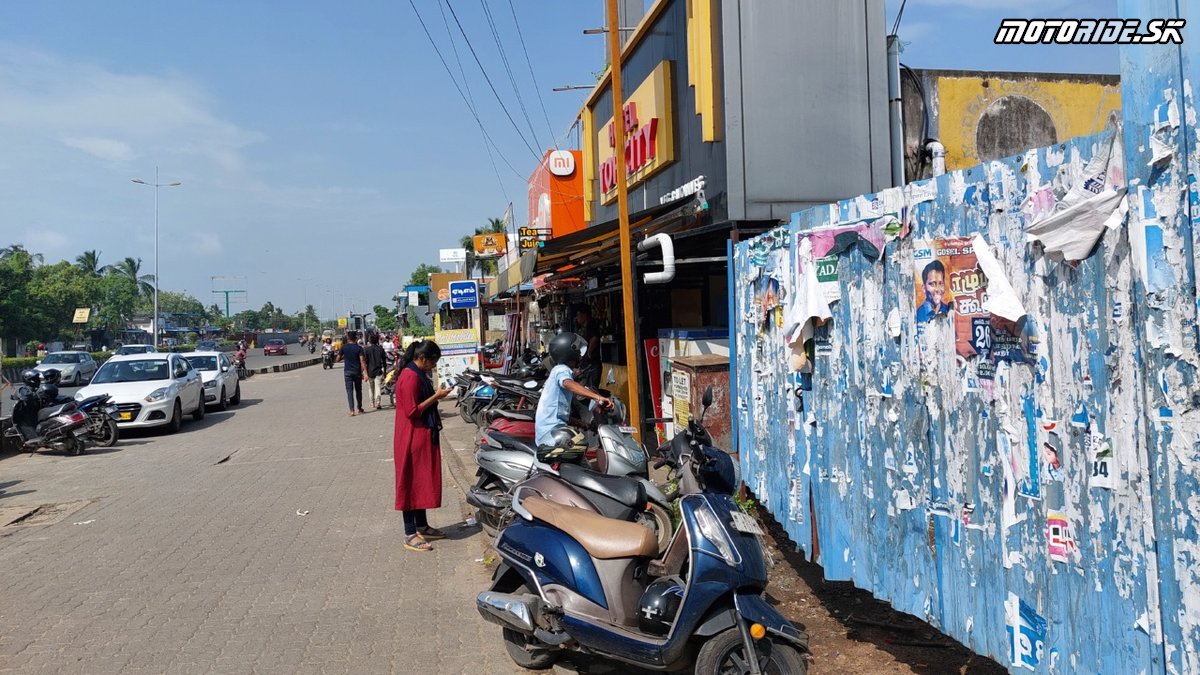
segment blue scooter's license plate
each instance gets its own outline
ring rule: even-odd
[[[744,533],[756,535],[762,535],[763,531],[755,519],[740,510],[735,509],[731,511],[731,523],[734,529]]]

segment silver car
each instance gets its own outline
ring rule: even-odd
[[[35,369],[43,373],[48,370],[58,370],[61,376],[61,382],[63,386],[79,386],[90,381],[98,369],[98,365],[91,355],[85,351],[60,351],[48,354],[36,365]]]
[[[207,405],[223,411],[230,405],[237,405],[241,400],[238,370],[233,365],[229,356],[224,353],[213,351],[202,352],[198,351],[182,354],[201,375],[203,383],[204,400]]]

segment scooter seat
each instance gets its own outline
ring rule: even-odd
[[[580,508],[558,504],[534,495],[522,498],[521,504],[534,518],[549,524],[569,535],[579,542],[592,557],[599,559],[610,559],[640,557],[655,557],[658,553],[658,545],[654,535],[649,528],[637,524],[605,517]]]
[[[489,422],[499,419],[504,419],[517,422],[535,422],[535,412],[519,411],[499,409],[489,410],[486,416]]]
[[[537,456],[537,449],[533,442],[500,432],[489,430],[486,435],[494,443],[499,444],[502,448],[522,451],[534,456]]]
[[[563,464],[558,467],[559,476],[568,482],[581,488],[606,496],[628,507],[642,509],[647,502],[647,493],[644,485],[635,479],[621,476],[610,476],[590,470],[578,465]]]

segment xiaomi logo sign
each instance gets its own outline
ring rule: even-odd
[[[550,172],[555,176],[566,177],[573,174],[575,170],[575,160],[574,155],[569,151],[557,150],[551,152],[547,159]]]

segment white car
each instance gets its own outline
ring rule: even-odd
[[[201,374],[179,353],[148,353],[112,357],[101,366],[89,385],[75,393],[76,400],[99,394],[109,394],[118,409],[118,426],[129,428],[166,426],[172,434],[179,429],[185,414],[191,414],[196,421],[204,418],[205,408]]]
[[[90,354],[84,351],[61,351],[48,354],[39,361],[35,369],[43,373],[48,370],[55,369],[59,371],[61,386],[78,386],[88,381],[97,372],[97,364]]]
[[[204,399],[207,405],[215,406],[217,410],[225,411],[229,405],[237,405],[240,401],[240,385],[238,373],[227,354],[215,351],[191,352],[182,354],[194,368],[200,371],[203,381]]]

